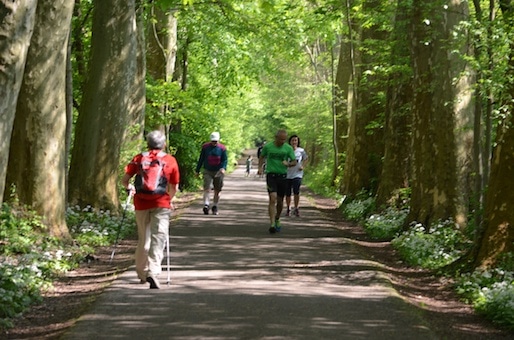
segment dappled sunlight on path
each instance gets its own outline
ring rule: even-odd
[[[436,338],[413,307],[398,296],[383,273],[381,265],[363,256],[352,241],[344,238],[336,225],[302,198],[302,218],[282,217],[282,233],[270,235],[268,231],[267,198],[264,179],[244,176],[244,168],[240,167],[227,177],[219,207],[219,215],[203,215],[201,200],[195,201],[171,226],[171,285],[166,285],[166,265],[163,271],[160,290],[149,290],[147,284],[140,284],[133,269],[124,273],[101,296],[92,310],[81,318],[64,339],[118,338],[167,339],[384,339]]]

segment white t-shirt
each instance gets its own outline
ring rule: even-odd
[[[308,157],[304,149],[300,147],[298,147],[294,150],[296,161],[297,159],[297,164],[293,167],[289,167],[287,171],[287,177],[288,179],[299,178],[303,178],[303,170],[299,170],[302,165],[303,161],[307,159]]]

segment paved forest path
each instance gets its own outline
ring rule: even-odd
[[[149,290],[147,284],[140,284],[133,268],[122,274],[98,299],[93,306],[65,335],[63,339],[115,339],[120,338],[143,339],[443,339],[425,317],[421,308],[407,302],[394,290],[385,273],[384,266],[363,253],[355,242],[343,236],[340,226],[342,222],[333,221],[303,196],[301,202],[302,218],[282,217],[282,233],[272,235],[268,234],[267,197],[264,179],[253,176],[244,177],[244,166],[239,166],[236,171],[227,176],[218,215],[204,215],[200,198],[191,204],[171,226],[171,285],[166,285],[166,269],[161,276],[162,290]],[[462,338],[473,339],[473,334],[462,333]]]

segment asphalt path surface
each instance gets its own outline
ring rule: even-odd
[[[244,177],[244,167],[240,166],[226,177],[219,207],[219,215],[203,215],[201,198],[194,202],[170,226],[170,281],[167,285],[167,260],[163,260],[163,272],[160,277],[161,289],[149,289],[149,284],[140,284],[133,267],[118,277],[65,335],[63,339],[364,339],[434,339],[438,338],[423,319],[419,309],[403,300],[382,273],[380,264],[364,256],[350,240],[344,238],[336,223],[312,206],[307,198],[300,199],[301,217],[282,217],[282,232],[269,235],[268,198],[264,179],[254,176]]]

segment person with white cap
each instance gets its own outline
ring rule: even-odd
[[[210,136],[210,141],[202,145],[200,156],[196,168],[196,175],[198,176],[202,167],[203,167],[203,199],[204,203],[203,212],[208,216],[210,207],[210,195],[211,185],[214,189],[214,194],[212,208],[212,215],[218,215],[218,208],[220,195],[223,185],[223,180],[227,165],[227,151],[225,146],[220,141],[220,132],[212,132]]]

